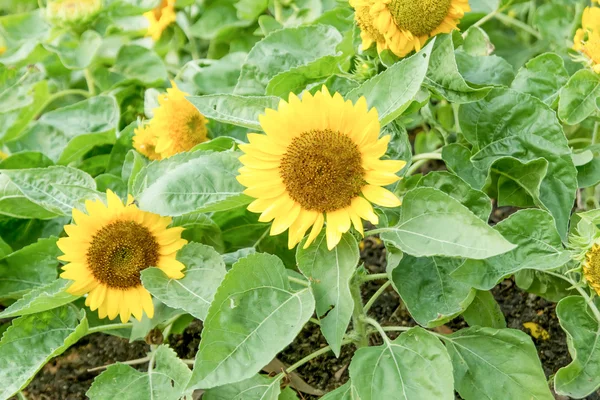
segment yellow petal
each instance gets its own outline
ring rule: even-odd
[[[138,291],[143,309],[148,317],[148,318],[152,319],[154,315],[154,308],[153,304],[152,299],[149,292],[142,286],[138,286]]]
[[[107,192],[107,196],[108,208],[111,209],[120,209],[124,208],[124,206],[121,200],[112,190],[108,189]]]
[[[176,279],[180,279],[184,277],[182,270],[185,269],[185,265],[173,257],[162,256],[159,259],[157,267],[161,269],[169,278]]]
[[[394,183],[401,179],[393,173],[386,172],[372,171],[367,171],[364,177],[365,181],[370,184],[380,186],[386,186]]]
[[[294,201],[290,199],[287,195],[283,195],[273,201],[271,205],[261,214],[259,218],[259,222],[270,222],[275,218],[288,212],[294,207],[295,203]]]
[[[120,310],[119,314],[121,322],[124,323],[128,322],[131,316],[131,307],[134,306],[131,298],[129,294],[133,290],[138,291],[135,289],[128,290],[122,290],[122,303],[120,306]]]
[[[275,218],[271,226],[270,235],[274,236],[282,233],[290,227],[299,215],[301,210],[301,206],[295,202],[290,211],[284,214],[282,214],[276,217]]]
[[[121,289],[109,288],[109,289],[106,295],[106,299],[107,315],[110,320],[115,319],[119,313],[123,300],[123,292]]]
[[[322,213],[319,213],[315,221],[309,236],[303,247],[305,249],[307,249],[316,238],[318,236],[322,229],[324,224],[324,217]]]
[[[367,185],[362,188],[362,192],[366,199],[378,205],[386,207],[397,207],[401,205],[400,201],[393,193],[386,189],[379,186]]]
[[[351,201],[351,205],[352,211],[363,219],[368,221],[375,225],[377,225],[379,221],[377,215],[375,214],[371,205],[368,201],[361,197],[356,197]]]

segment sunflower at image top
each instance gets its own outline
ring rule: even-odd
[[[384,35],[378,31],[374,24],[373,16],[370,13],[370,0],[350,0],[350,5],[355,9],[355,20],[357,25],[360,29],[360,35],[362,42],[361,46],[362,50],[366,50],[371,47],[374,42],[377,46],[377,50],[379,53],[388,48]]]
[[[378,218],[369,202],[386,207],[400,206],[400,201],[393,193],[382,187],[393,183],[400,179],[395,173],[405,166],[405,161],[379,160],[386,152],[390,136],[379,138],[380,126],[376,109],[368,110],[366,99],[362,96],[354,105],[350,100],[346,101],[337,93],[333,96],[324,88],[313,96],[308,92],[303,94],[302,100],[292,93],[289,97],[289,102],[281,101],[277,110],[268,109],[258,118],[265,134],[248,134],[249,144],[240,145],[244,155],[239,158],[243,166],[237,180],[247,188],[244,193],[256,199],[247,207],[250,211],[260,213],[259,222],[272,222],[270,234],[275,236],[289,229],[289,249],[297,245],[312,226],[305,248],[313,242],[326,222],[326,234],[328,249],[333,249],[352,225],[362,234],[362,219],[378,224]]]
[[[403,57],[414,50],[419,51],[425,44],[428,39],[438,34],[451,32],[456,29],[460,20],[470,8],[468,0],[353,0],[355,7],[368,7],[375,28],[385,39],[387,47],[399,57]]]
[[[175,4],[176,0],[162,0],[160,4],[152,10],[145,13],[143,15],[147,20],[149,24],[147,35],[152,37],[155,41],[159,40],[165,29],[171,24],[176,21]]]
[[[582,28],[578,29],[575,36],[573,48],[586,56],[589,61],[591,67],[596,73],[600,73],[600,7],[587,7],[584,11],[582,17]]]
[[[68,236],[58,240],[57,245],[64,254],[58,259],[69,262],[62,269],[61,277],[75,281],[67,290],[71,294],[80,296],[87,294],[85,304],[93,311],[97,309],[100,317],[114,319],[119,315],[122,322],[128,321],[131,315],[140,321],[144,311],[149,318],[153,318],[154,310],[150,293],[141,285],[140,272],[149,267],[159,267],[169,278],[178,279],[183,277],[184,264],[176,260],[176,253],[188,242],[181,238],[183,227],[167,228],[172,219],[138,209],[130,196],[126,206],[113,191],[107,190],[107,206],[100,200],[86,200],[87,214],[77,209],[73,209],[72,213],[74,224],[66,225],[64,229]]]

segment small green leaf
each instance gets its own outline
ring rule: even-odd
[[[522,270],[515,273],[515,281],[518,287],[523,290],[536,295],[553,302],[558,302],[565,297],[578,294],[578,292],[574,289],[570,283],[553,275],[547,274],[542,271],[532,270]]]
[[[28,384],[37,372],[52,358],[63,353],[64,351],[87,333],[88,324],[83,312],[79,313],[72,305],[58,308],[31,315],[23,316],[13,321],[11,326],[4,333],[0,342],[0,398],[5,399],[9,398]]]
[[[573,360],[569,365],[558,370],[555,376],[555,389],[558,394],[575,398],[583,398],[591,394],[600,387],[600,348],[598,344],[600,340],[600,328],[599,323],[589,312],[585,299],[579,296],[571,296],[563,299],[559,302],[556,311],[561,327],[566,331],[570,354]]]
[[[439,256],[462,257],[477,259],[483,259],[502,254],[516,247],[505,239],[458,201],[441,191],[433,188],[417,188],[408,192],[405,196],[402,205],[398,224],[387,229],[381,236],[385,241],[389,241],[403,251],[414,256]]]
[[[512,83],[511,88],[520,92],[530,94],[546,103],[547,105],[552,106],[558,98],[560,90],[567,82],[569,75],[565,67],[563,59],[558,55],[554,53],[545,53],[530,60],[519,70],[515,79]]]
[[[203,396],[203,400],[278,400],[280,392],[280,379],[275,379],[267,377],[263,375],[257,374],[252,377],[242,381],[212,388],[206,391]]]
[[[220,255],[211,247],[196,243],[190,243],[178,252],[177,259],[187,267],[183,272],[185,276],[180,279],[169,279],[159,268],[150,268],[142,272],[142,279],[144,286],[153,295],[170,307],[182,309],[201,320],[205,319],[216,291],[226,274],[225,265]]]
[[[193,36],[208,40],[214,39],[236,27],[242,27],[250,25],[253,21],[244,19],[239,19],[237,10],[232,2],[217,2],[211,4],[203,10],[201,16],[190,29]]]
[[[297,292],[291,291],[286,270],[281,260],[274,256],[265,254],[254,254],[238,261],[227,274],[216,294],[204,323],[204,328],[191,379],[187,387],[209,389],[214,387],[236,382],[252,377],[280,351],[291,342],[314,312],[315,302],[309,287]]]
[[[191,374],[187,365],[178,359],[174,351],[165,345],[160,345],[152,357],[156,364],[154,368],[145,373],[137,370],[127,365],[118,363],[110,366],[96,378],[86,394],[90,400],[111,400],[117,397],[124,400],[150,400],[154,399],[167,400],[177,400],[186,395],[185,386]]]
[[[325,56],[307,65],[298,66],[284,72],[281,72],[273,77],[268,83],[265,94],[285,98],[291,93],[299,94],[310,85],[322,82],[336,72],[339,72],[340,57],[332,56]],[[321,85],[316,85],[320,89]]]
[[[188,81],[196,87],[199,93],[207,95],[218,94],[231,94],[236,86],[244,60],[246,59],[247,54],[243,52],[236,52],[228,54],[219,60],[205,59],[191,61],[184,66],[179,74],[182,80]]]
[[[465,320],[471,327],[478,326],[500,329],[506,328],[506,322],[503,314],[498,304],[491,293],[488,291],[477,291],[476,295],[472,302],[462,315]]]
[[[454,373],[455,388],[464,400],[478,400],[484,398],[492,400],[522,399],[550,400],[554,399],[549,389],[534,345],[529,336],[521,331],[510,329],[499,329],[474,327],[460,330],[451,335],[443,337],[452,362]]]
[[[137,45],[125,45],[120,49],[114,66],[112,70],[119,75],[122,80],[118,85],[131,84],[139,84],[149,86],[162,85],[168,78],[168,73],[163,61],[153,50]]]
[[[382,346],[361,348],[354,354],[349,368],[352,385],[362,400],[398,399],[408,400],[439,399],[454,400],[453,380],[450,372],[452,368],[448,354],[438,339],[424,329],[416,327],[402,334],[393,341],[386,341]]]
[[[173,218],[172,226],[181,226],[185,229],[181,236],[189,242],[194,242],[206,244],[214,248],[217,252],[221,253],[225,252],[225,246],[222,233],[220,227],[208,216],[201,212],[194,212]]]
[[[102,38],[100,34],[95,31],[87,30],[79,37],[73,33],[68,31],[57,37],[49,43],[44,45],[46,49],[58,55],[64,66],[70,69],[83,69],[89,66],[102,43]]]
[[[8,318],[37,313],[56,308],[74,301],[79,297],[70,294],[66,292],[66,288],[70,286],[72,282],[64,279],[57,279],[57,280],[33,289],[0,313],[0,318]]]
[[[344,234],[340,242],[333,250],[328,251],[325,232],[321,232],[312,245],[306,251],[302,247],[306,241],[302,241],[298,246],[296,256],[298,268],[309,281],[315,297],[316,307],[316,314],[320,321],[321,331],[337,357],[340,353],[342,340],[347,330],[354,307],[354,303],[350,290],[350,282],[359,260],[359,253],[357,241],[351,234]]]
[[[571,126],[579,123],[600,110],[600,75],[586,69],[583,69],[576,72],[569,80],[560,93],[558,112],[560,119]]]

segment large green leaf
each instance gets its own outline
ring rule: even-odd
[[[186,394],[185,386],[191,374],[187,365],[177,358],[175,352],[165,345],[161,345],[154,351],[155,353],[152,357],[156,365],[145,373],[137,370],[127,365],[118,363],[110,366],[96,378],[86,394],[90,400],[111,400],[117,398],[124,400],[176,400],[181,398]]]
[[[8,178],[13,185],[30,201],[50,212],[59,215],[70,216],[73,208],[80,204],[83,199],[97,198],[96,183],[92,177],[83,171],[74,168],[61,166],[52,166],[47,168],[36,168],[17,170],[0,170],[0,173]]]
[[[565,238],[568,221],[575,197],[577,185],[576,172],[564,132],[553,111],[546,105],[534,97],[508,89],[494,89],[484,100],[462,106],[459,115],[464,136],[474,147],[474,153],[469,160],[474,168],[473,177],[478,181],[473,183],[478,188],[483,187],[490,170],[498,160],[508,157],[517,158],[523,163],[544,157],[548,162],[547,174],[540,186],[540,200],[543,205],[554,216],[561,237]]]
[[[0,313],[0,318],[8,318],[32,314],[56,308],[76,300],[80,296],[75,296],[67,293],[65,289],[73,282],[62,279],[57,279],[57,280],[33,289]]]
[[[451,274],[454,278],[467,283],[480,290],[488,290],[492,288],[502,279],[524,269],[545,270],[557,269],[571,260],[570,253],[564,249],[560,238],[551,215],[544,211],[535,209],[519,211],[497,224],[494,228],[507,239],[519,246],[507,253],[484,260],[468,260]]]
[[[210,120],[214,120],[220,122],[248,128],[255,130],[262,130],[258,118],[259,114],[264,114],[266,108],[277,109],[280,99],[273,96],[243,96],[224,94],[216,94],[218,95],[194,96],[186,97],[200,112]]]
[[[163,61],[153,50],[137,45],[126,45],[120,49],[114,66],[112,70],[119,75],[119,79],[122,79],[119,85],[136,83],[148,86],[161,85],[168,79],[168,73]]]
[[[321,331],[337,357],[340,353],[341,344],[351,318],[354,305],[350,290],[350,282],[359,260],[359,254],[358,245],[354,237],[350,234],[344,234],[340,242],[333,250],[329,251],[327,247],[325,231],[321,233],[307,250],[302,249],[304,241],[298,246],[296,257],[298,268],[309,280],[316,301],[316,314],[320,321]]]
[[[391,400],[454,399],[453,380],[450,372],[452,368],[448,354],[438,339],[424,329],[416,327],[402,334],[393,341],[386,340],[382,346],[361,348],[354,354],[349,368],[352,385],[356,390],[361,400],[374,400],[387,399]]]
[[[243,65],[238,83],[234,91],[236,95],[264,95],[269,81],[278,74],[296,67],[306,66],[326,56],[335,56],[337,52],[336,47],[342,40],[342,36],[334,27],[326,25],[315,25],[295,28],[282,29],[272,33],[256,44],[249,53]]]
[[[418,53],[395,64],[384,72],[367,81],[357,88],[350,91],[346,97],[356,101],[363,96],[367,99],[368,106],[377,108],[382,127],[399,116],[410,106],[423,84],[436,38]]]
[[[568,73],[564,65],[564,60],[558,55],[554,53],[545,53],[528,61],[518,72],[516,77],[511,86],[511,88],[517,91],[530,94],[541,100],[548,105],[552,105],[557,100],[560,89],[566,84],[569,77]]]
[[[204,212],[226,210],[247,204],[252,200],[241,192],[245,189],[236,179],[237,171],[241,165],[238,159],[239,153],[230,151],[214,153],[204,153],[199,151],[192,153],[185,153],[160,161],[150,163],[141,170],[135,179],[132,191],[142,209],[163,215],[177,216],[200,210]]]
[[[204,328],[189,387],[208,389],[230,383],[238,382],[253,376],[279,352],[292,341],[313,313],[316,304],[309,287],[294,293],[289,285],[287,271],[280,259],[275,256],[264,254],[255,254],[239,260],[227,274],[216,294],[204,324]]]
[[[228,54],[219,60],[205,59],[191,61],[184,66],[179,74],[182,79],[191,81],[201,94],[228,94],[232,93],[237,83],[240,73],[240,71],[247,54],[243,52],[236,52]]]
[[[567,339],[571,356],[573,360],[569,365],[558,370],[555,376],[555,390],[559,394],[576,398],[583,398],[591,394],[600,387],[600,324],[589,312],[585,299],[579,296],[571,296],[561,300],[556,309],[560,324],[567,334]]]
[[[472,300],[475,294],[470,285],[457,280],[451,276],[452,272],[464,264],[465,260],[461,259],[441,257],[426,257],[416,258],[405,254],[397,267],[390,271],[393,284],[415,321],[424,327],[433,327],[441,325],[450,320],[465,310]]]
[[[89,66],[102,43],[102,38],[100,34],[92,30],[84,31],[80,36],[68,31],[55,38],[50,43],[43,45],[46,49],[57,54],[65,67],[72,69],[83,69]]]
[[[203,396],[203,400],[278,400],[280,392],[280,379],[275,379],[267,377],[263,375],[258,374],[243,381],[213,388],[206,391]]]
[[[273,77],[269,82],[266,89],[266,94],[285,98],[292,92],[298,94],[302,92],[309,84],[313,84],[326,81],[324,80],[340,70],[340,57],[332,56],[325,56],[312,63],[292,68],[289,71],[281,72]]]
[[[181,309],[204,321],[216,291],[226,274],[225,264],[219,254],[211,247],[196,243],[190,243],[178,252],[177,259],[185,265],[184,277],[180,279],[169,279],[159,268],[150,268],[142,272],[142,279],[144,286],[153,295],[171,307]]]
[[[567,124],[574,125],[579,123],[600,110],[600,75],[586,69],[582,69],[574,74],[560,92],[558,115]]]
[[[492,400],[521,399],[550,400],[554,398],[550,392],[534,345],[529,336],[521,331],[510,329],[499,329],[474,327],[461,330],[453,334],[444,337],[452,362],[454,373],[455,388],[464,400],[479,400],[483,398]]]
[[[29,290],[50,283],[56,279],[58,263],[57,257],[63,254],[56,245],[57,238],[52,237],[45,239],[40,239],[35,243],[14,252],[0,259],[0,298],[15,298]]]
[[[360,400],[360,399],[355,387],[353,386],[350,380],[343,385],[333,391],[328,393],[321,398],[321,400]]]
[[[400,212],[398,224],[385,230],[381,237],[403,251],[414,256],[439,256],[462,257],[477,259],[484,259],[510,251],[515,247],[458,201],[447,194],[437,189],[424,187],[411,190],[405,195]]]
[[[206,244],[214,248],[217,252],[222,253],[225,251],[225,246],[222,233],[220,228],[210,217],[203,213],[199,212],[194,212],[173,218],[172,226],[179,226],[185,228],[182,237],[190,242],[194,242]]]
[[[7,399],[26,386],[36,373],[40,369],[52,358],[62,353],[70,346],[86,334],[88,328],[88,324],[83,312],[79,313],[76,308],[69,306],[59,308],[21,317],[13,321],[11,327],[4,333],[0,342],[0,398]]]
[[[51,219],[62,214],[49,211],[43,207],[28,199],[19,188],[18,186],[11,182],[8,176],[0,174],[0,214],[15,218],[22,218]]]
[[[471,326],[480,326],[501,329],[506,328],[506,321],[498,304],[495,300],[490,291],[477,291],[476,295],[472,302],[462,315],[466,322]]]

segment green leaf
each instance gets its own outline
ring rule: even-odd
[[[558,370],[555,376],[555,389],[558,394],[575,398],[583,398],[591,394],[600,387],[600,347],[598,346],[600,334],[599,324],[588,311],[588,307],[584,298],[580,296],[571,296],[561,300],[557,306],[556,311],[561,327],[566,331],[570,354],[573,360],[569,365]]]
[[[273,77],[269,82],[266,88],[266,94],[286,98],[291,92],[299,94],[311,84],[316,84],[322,82],[334,73],[339,72],[340,57],[332,56],[327,56],[321,58],[310,64],[291,68],[289,71],[281,72]]]
[[[361,348],[354,354],[349,368],[351,381],[361,400],[399,399],[408,400],[439,399],[454,400],[453,383],[451,373],[452,367],[446,350],[436,337],[423,329],[416,327],[402,334],[393,341],[386,340],[382,346]]]
[[[464,311],[470,304],[475,294],[470,285],[452,278],[451,273],[465,263],[465,259],[438,257],[416,258],[406,254],[402,258],[398,266],[388,271],[395,288],[398,292],[411,315],[420,325],[430,328],[441,325],[445,323]]]
[[[238,12],[233,3],[234,2],[214,2],[207,7],[202,13],[200,18],[196,22],[190,29],[193,36],[208,40],[214,39],[220,35],[236,27],[242,27],[250,25],[252,21],[238,18]]]
[[[119,78],[123,80],[119,85],[130,84],[139,84],[149,86],[162,85],[168,78],[168,74],[163,61],[153,50],[137,45],[125,45],[120,49],[114,66],[112,70],[119,75]]]
[[[515,281],[518,287],[523,290],[541,297],[552,302],[558,302],[565,297],[578,294],[577,289],[573,289],[571,284],[564,280],[555,276],[536,270],[520,270],[515,275]]]
[[[95,179],[97,186],[97,190],[102,193],[104,193],[109,189],[116,193],[120,198],[127,198],[127,186],[120,177],[110,174],[102,174],[95,177]]]
[[[14,154],[0,161],[0,169],[13,169],[36,168],[42,168],[54,165],[53,164],[52,160],[51,160],[43,154],[39,152],[34,152],[27,151]]]
[[[399,116],[408,108],[417,95],[424,81],[434,45],[438,39],[434,39],[423,49],[418,53],[395,64],[384,72],[367,81],[357,88],[352,90],[348,93],[347,98],[355,101],[364,96],[367,100],[368,106],[377,108],[382,127],[386,125]]]
[[[434,93],[453,103],[467,103],[477,101],[485,97],[490,91],[489,87],[474,88],[470,86],[459,72],[457,63],[455,58],[453,38],[450,34],[438,36],[432,51],[427,74],[423,84]]]
[[[463,257],[478,259],[485,259],[511,250],[515,247],[459,202],[442,191],[432,188],[416,188],[407,193],[404,198],[400,213],[398,224],[387,229],[381,236],[383,240],[391,242],[397,247],[403,251],[414,256],[438,256]]]
[[[142,209],[163,215],[177,216],[192,212],[222,211],[248,204],[252,200],[241,192],[245,189],[236,179],[237,171],[241,165],[238,159],[239,154],[235,152],[207,153],[199,152],[182,154],[160,161],[150,163],[141,170],[135,179],[132,192],[138,201]]]
[[[478,400],[484,398],[492,400],[519,399],[523,398],[541,400],[550,400],[554,399],[550,392],[534,345],[529,336],[521,331],[510,329],[499,329],[476,327],[461,330],[451,335],[443,337],[452,362],[454,373],[455,388],[464,400]]]
[[[229,54],[218,60],[206,59],[190,61],[183,68],[179,74],[182,80],[188,81],[195,86],[201,94],[231,94],[236,86],[244,60],[246,59],[247,54],[243,52],[234,52]]]
[[[121,175],[124,181],[127,181],[127,188],[129,193],[134,193],[134,184],[138,174],[143,170],[143,168],[149,164],[148,160],[143,156],[135,151],[136,150],[130,149],[124,159],[121,171]]]
[[[490,170],[491,179],[486,184],[486,190],[494,195],[497,199],[497,204],[499,207],[506,206],[515,206],[524,208],[537,206],[543,209],[547,209],[540,198],[540,193],[542,182],[547,174],[549,162],[543,158],[535,159],[524,163],[517,159],[512,157],[506,157],[495,162]]]
[[[182,234],[182,237],[190,242],[195,242],[209,245],[214,248],[217,252],[222,253],[225,251],[225,246],[222,233],[220,227],[209,217],[203,213],[199,212],[194,212],[173,218],[172,226],[180,226],[186,229]]]
[[[177,259],[185,265],[184,277],[180,279],[169,279],[159,268],[150,268],[142,271],[142,280],[145,288],[153,295],[170,307],[182,309],[201,320],[205,320],[210,305],[216,292],[226,273],[225,265],[220,255],[211,247],[196,243],[190,243],[178,252]]]
[[[560,2],[555,2],[551,3],[543,4],[536,8],[533,20],[533,24],[539,31],[543,38],[555,43],[559,46],[565,47],[565,42],[572,42],[573,21],[575,18],[575,9],[574,4],[560,4]]]
[[[524,269],[551,270],[558,268],[570,261],[570,253],[563,248],[561,239],[555,227],[553,217],[544,211],[533,209],[519,211],[497,224],[494,228],[507,239],[519,246],[507,253],[484,260],[468,260],[452,274],[453,277],[467,283],[480,290],[488,290],[492,288],[502,279]]]
[[[540,186],[540,201],[554,217],[561,236],[565,237],[569,218],[573,204],[577,185],[576,174],[568,144],[561,125],[556,118],[555,113],[546,105],[534,97],[508,89],[494,89],[484,100],[462,106],[459,113],[463,135],[474,147],[474,153],[470,158],[473,168],[472,175],[477,181],[476,189],[483,187],[490,168],[499,160],[506,157],[514,157],[524,163],[544,157],[548,162],[547,174]],[[459,175],[467,180],[463,175],[459,171]]]
[[[243,19],[254,21],[255,19],[267,9],[268,4],[268,0],[240,0],[234,5],[237,10],[237,14],[238,18]]]
[[[158,299],[154,297],[153,301],[154,309],[154,315],[151,319],[145,314],[143,315],[141,320],[139,321],[135,319],[132,320],[132,326],[130,329],[130,334],[128,338],[130,342],[137,340],[145,340],[150,331],[160,326],[164,327],[166,322],[170,320],[173,324],[175,323],[174,318],[180,317],[187,314],[182,310],[172,308],[166,305]],[[172,328],[170,333],[173,333]]]
[[[7,175],[0,175],[0,214],[15,218],[23,218],[27,219],[31,218],[40,219],[51,219],[57,217],[59,214],[47,210],[43,207],[29,200],[21,191],[18,186],[11,182]]]
[[[13,321],[11,326],[4,333],[0,342],[0,398],[5,399],[9,398],[27,385],[38,371],[52,358],[62,353],[69,347],[86,334],[88,328],[88,324],[83,312],[79,313],[74,307],[68,306],[63,307],[31,315],[23,316]]]
[[[207,119],[248,128],[255,130],[262,130],[258,120],[258,116],[265,113],[266,108],[277,109],[280,99],[273,96],[248,96],[226,95],[208,95],[204,96],[191,96],[187,98]]]
[[[79,297],[69,294],[64,290],[73,282],[62,279],[58,279],[54,281],[39,287],[35,288],[5,309],[0,314],[0,318],[8,318],[32,314],[56,308],[72,302]]]
[[[92,133],[79,135],[70,140],[56,163],[63,165],[68,165],[80,160],[91,150],[95,147],[110,144],[114,144],[115,140],[116,140],[114,131],[108,131],[110,132],[98,133]]]
[[[294,68],[310,65],[323,57],[337,55],[337,46],[342,40],[342,36],[334,27],[326,25],[314,25],[295,28],[281,29],[270,34],[255,45],[249,53],[243,66],[238,83],[234,91],[235,95],[264,95],[270,80],[278,74]]]
[[[213,388],[206,391],[203,396],[203,400],[278,400],[280,392],[280,379],[275,379],[267,377],[263,375],[257,374],[245,380]]]
[[[574,125],[579,123],[600,110],[600,75],[586,69],[582,69],[574,74],[560,92],[558,115],[562,121],[570,125]]]
[[[110,366],[96,378],[86,394],[90,400],[111,400],[117,398],[125,400],[149,400],[153,399],[168,400],[176,400],[181,398],[186,394],[185,386],[191,374],[187,365],[178,359],[174,351],[165,345],[160,345],[152,356],[156,364],[155,367],[144,373],[137,370],[127,365],[118,363]]]
[[[188,387],[209,389],[214,387],[236,382],[252,377],[280,351],[289,344],[312,315],[316,303],[309,288],[296,292],[291,291],[284,265],[275,255],[255,254],[238,261],[228,273],[217,291],[206,318],[202,337],[194,366],[193,374]]]
[[[350,380],[348,382],[333,391],[328,393],[321,398],[321,400],[360,400],[360,399],[355,387],[352,384]]]
[[[89,66],[102,43],[102,38],[100,34],[92,30],[87,30],[79,37],[73,33],[68,31],[57,37],[49,43],[43,45],[46,49],[58,55],[64,66],[70,69],[83,69]]]
[[[587,150],[592,153],[593,159],[589,162],[583,165],[576,167],[578,171],[578,187],[583,188],[594,186],[600,182],[600,145],[597,144],[587,147]],[[0,162],[0,168],[2,165]]]
[[[498,304],[495,300],[490,291],[477,291],[476,295],[469,306],[462,315],[466,322],[471,326],[480,326],[501,329],[506,328],[506,322],[503,314]]]
[[[95,190],[96,184],[93,178],[83,171],[74,168],[61,166],[53,166],[45,168],[36,168],[17,170],[0,170],[0,173],[8,178],[28,200],[57,215],[71,216],[71,210],[83,200],[97,198],[99,194]]]
[[[30,290],[54,281],[57,277],[58,258],[62,253],[56,245],[57,237],[53,237],[45,239],[40,239],[35,243],[14,252],[0,259],[0,298],[16,298]]]
[[[337,357],[340,353],[342,340],[347,330],[354,307],[354,303],[350,290],[350,282],[359,260],[359,253],[357,241],[351,234],[344,234],[339,244],[330,252],[327,247],[325,232],[321,232],[312,245],[304,251],[303,247],[305,240],[298,245],[296,256],[297,264],[300,271],[309,281],[315,297],[317,318],[319,318],[321,331]]]
[[[552,106],[558,98],[560,90],[567,82],[569,75],[565,67],[563,59],[558,55],[554,53],[545,53],[530,60],[519,70],[515,79],[512,83],[511,88],[522,93],[527,93],[541,100],[548,105]]]

